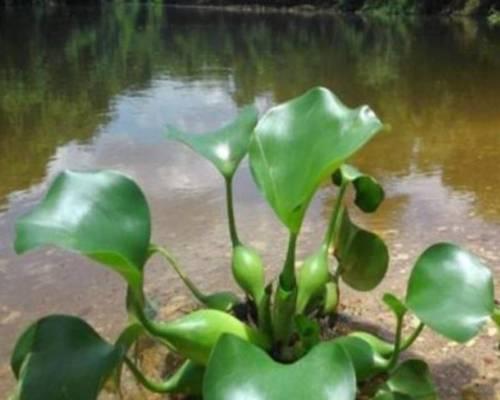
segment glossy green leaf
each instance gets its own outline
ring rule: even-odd
[[[224,312],[213,310],[198,310],[172,321],[160,324],[161,336],[173,346],[175,350],[184,356],[199,364],[205,365],[211,353],[217,342],[222,335],[227,333],[239,337],[265,349],[269,349],[270,344],[266,336],[255,329]]]
[[[335,255],[339,262],[339,266],[343,281],[353,288],[360,291],[368,291],[374,289],[383,279],[387,271],[389,263],[389,254],[388,249],[384,242],[380,237],[373,233],[362,229],[355,225],[350,219],[347,210],[343,209],[340,221],[340,225],[337,236],[335,240]]]
[[[418,259],[412,271],[408,285],[406,301],[407,306],[417,315],[420,320],[437,332],[455,341],[464,342],[475,336],[483,325],[492,315],[494,308],[494,294],[493,281],[491,272],[477,257],[453,244],[447,243],[439,243],[428,248]]]
[[[367,106],[351,109],[342,104],[332,92],[325,88],[318,87],[310,90],[303,95],[283,104],[271,108],[260,120],[255,129],[249,152],[251,168],[255,181],[267,200],[283,223],[294,233],[299,231],[305,212],[314,193],[321,182],[332,174],[344,161],[358,150],[374,136],[383,126],[371,109]]]
[[[221,311],[230,312],[237,304],[241,303],[240,298],[235,294],[231,292],[215,292],[217,293],[208,294],[203,296],[203,304],[207,306],[208,308]]]
[[[375,400],[401,400],[405,399],[418,400],[438,400],[436,388],[432,380],[429,368],[425,362],[416,359],[412,359],[404,362],[395,369],[381,389]]]
[[[12,369],[18,380],[17,397],[21,400],[95,400],[104,383],[124,357],[125,351],[119,346],[114,346],[106,342],[85,322],[78,318],[69,316],[56,315],[44,318],[31,325],[20,338],[16,345],[11,362]]]
[[[44,245],[53,245],[79,252],[119,272],[136,292],[140,292],[142,285],[142,269],[149,255],[148,250],[151,232],[149,209],[144,195],[138,186],[130,178],[113,171],[79,172],[75,171],[65,171],[55,179],[44,199],[32,210],[17,220],[15,248],[19,254]]]
[[[371,343],[359,337],[353,336],[344,336],[334,340],[338,343],[342,345],[350,357],[356,373],[357,381],[363,381],[384,370],[384,368],[388,365],[388,361],[379,353],[376,350],[371,344]]]
[[[356,168],[347,164],[343,164],[332,176],[333,184],[340,185],[344,182],[348,182],[353,184],[355,191],[355,204],[363,211],[369,213],[375,212],[383,201],[385,197],[385,193],[381,185],[372,177],[361,172]]]
[[[355,373],[351,362],[343,347],[335,342],[323,343],[315,347],[304,357],[293,364],[286,365],[275,362],[262,350],[242,340],[230,335],[224,335],[215,348],[206,370],[203,392],[205,400],[235,400],[239,399],[264,400],[302,400],[306,399],[325,400],[354,400],[356,391]]]
[[[372,334],[366,332],[356,331],[358,332],[353,332],[348,335],[351,337],[355,337],[363,340],[370,344],[370,345],[374,350],[375,352],[385,358],[391,356],[394,350],[394,345]]]
[[[228,125],[216,131],[203,134],[190,134],[182,132],[172,127],[168,127],[167,137],[178,141],[184,143],[211,162],[219,171],[224,177],[229,178],[233,176],[243,158],[247,154],[252,132],[257,123],[258,117],[257,110],[252,105],[242,110],[236,119]]]
[[[394,295],[390,293],[386,293],[385,295],[384,293],[383,299],[384,303],[391,309],[397,318],[402,318],[406,312],[407,311],[407,307]]]

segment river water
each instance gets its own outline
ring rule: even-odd
[[[368,103],[391,129],[377,137],[352,162],[378,178],[386,189],[387,201],[374,216],[355,215],[359,223],[381,234],[389,243],[394,264],[385,287],[403,293],[409,266],[428,244],[442,240],[453,240],[478,253],[493,270],[498,288],[500,281],[500,30],[480,21],[464,20],[363,19],[323,15],[259,14],[163,8],[159,6],[123,5],[111,7],[7,8],[0,10],[0,392],[5,392],[13,384],[7,361],[18,332],[29,322],[48,313],[69,313],[88,318],[105,336],[115,336],[126,316],[123,310],[124,285],[116,275],[76,256],[51,248],[16,257],[12,249],[14,220],[38,201],[59,171],[68,168],[84,169],[113,168],[131,175],[145,190],[153,212],[153,238],[175,251],[195,281],[205,290],[234,287],[228,274],[229,252],[222,181],[211,166],[180,145],[167,142],[163,136],[167,122],[185,130],[202,133],[228,122],[242,106],[253,103],[262,111],[318,85],[329,87],[350,107]],[[271,278],[283,257],[286,234],[255,188],[247,166],[243,165],[235,180],[236,209],[241,236],[264,253]],[[313,201],[298,250],[302,257],[322,234],[333,200],[334,190],[326,184]],[[155,260],[148,272],[148,291],[159,303],[185,302],[187,294],[174,275]],[[475,361],[473,371],[480,370],[482,360]]]

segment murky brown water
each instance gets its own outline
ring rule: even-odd
[[[55,175],[64,168],[113,168],[130,174],[142,185],[151,204],[154,217],[154,238],[177,253],[194,279],[205,289],[233,287],[228,274],[229,249],[225,221],[222,182],[213,169],[186,149],[161,137],[166,123],[199,132],[216,127],[232,118],[240,107],[255,102],[261,110],[292,97],[317,84],[329,87],[351,106],[369,103],[393,130],[375,139],[355,160],[360,167],[378,177],[387,190],[387,200],[376,216],[357,215],[358,221],[383,235],[389,242],[394,263],[388,281],[375,295],[368,295],[368,311],[374,309],[381,291],[389,288],[403,293],[409,265],[428,244],[440,240],[453,240],[477,252],[495,270],[496,284],[500,287],[500,30],[473,21],[405,20],[380,21],[323,16],[259,15],[165,9],[160,7],[123,6],[111,8],[13,8],[0,10],[0,393],[13,383],[6,363],[19,329],[46,313],[71,313],[87,318],[106,335],[115,335],[124,319],[123,306],[124,286],[118,277],[77,256],[51,249],[16,258],[11,248],[14,220],[40,198]],[[262,251],[270,267],[270,278],[283,258],[286,235],[254,187],[246,165],[236,178],[237,215],[242,237]],[[494,351],[494,339],[487,335],[479,349],[446,352],[433,358],[436,371],[444,376],[466,369],[462,383],[479,374],[483,367],[500,362]],[[300,248],[302,256],[320,238],[334,192],[327,187],[318,194],[309,214]],[[149,292],[158,302],[181,301],[187,294],[173,274],[154,261],[150,269]],[[455,391],[444,388],[445,398],[455,399]],[[476,355],[488,352],[487,361]],[[446,346],[437,340],[439,351]]]

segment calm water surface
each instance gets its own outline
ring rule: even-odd
[[[13,220],[36,203],[56,174],[64,168],[114,168],[133,176],[146,191],[154,217],[154,238],[176,251],[196,281],[205,289],[232,287],[227,277],[228,251],[221,180],[209,165],[184,148],[163,138],[164,127],[168,122],[188,131],[203,132],[229,121],[242,106],[255,102],[261,112],[318,84],[329,87],[350,106],[368,103],[392,129],[372,141],[354,162],[377,177],[387,190],[387,200],[376,216],[357,218],[389,240],[394,261],[411,262],[426,245],[437,240],[454,240],[476,251],[494,269],[497,286],[500,278],[500,172],[500,30],[473,21],[407,20],[388,21],[290,15],[259,15],[167,9],[159,7],[126,6],[110,8],[1,9],[0,13],[0,393],[12,384],[6,363],[17,332],[30,321],[46,313],[63,312],[84,316],[108,336],[116,333],[123,318],[123,284],[117,276],[73,255],[50,248],[16,258],[12,250]],[[246,165],[237,176],[235,189],[240,229],[249,242],[261,250],[273,268],[281,261],[285,234],[254,187]],[[319,238],[335,192],[325,186],[314,202],[304,230],[310,235],[301,242],[301,255]],[[159,302],[174,301],[187,295],[172,275],[153,262],[149,289]],[[402,278],[394,284],[398,290],[404,286]]]

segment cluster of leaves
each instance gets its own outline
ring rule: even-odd
[[[388,268],[389,252],[381,237],[354,224],[347,212],[344,197],[349,188],[355,192],[354,204],[364,212],[374,212],[384,199],[384,192],[377,180],[344,163],[382,128],[382,124],[368,106],[349,110],[326,88],[314,88],[298,98],[272,108],[260,118],[253,107],[245,108],[234,122],[217,131],[201,135],[190,135],[169,127],[168,136],[186,144],[213,164],[225,180],[229,232],[233,251],[231,267],[233,277],[245,294],[246,300],[228,292],[206,294],[198,289],[168,250],[151,242],[151,219],[146,199],[139,187],[129,178],[113,171],[81,172],[67,171],[58,176],[40,204],[18,220],[15,247],[18,254],[45,245],[53,245],[78,252],[119,273],[128,285],[127,305],[129,324],[114,343],[107,343],[85,322],[73,316],[56,315],[43,318],[31,325],[19,338],[12,356],[11,365],[18,382],[13,399],[94,400],[107,380],[113,379],[118,385],[123,367],[127,366],[140,383],[152,391],[162,393],[183,393],[209,400],[265,399],[282,400],[317,399],[353,400],[363,382],[377,382],[371,393],[373,399],[436,399],[437,395],[426,364],[419,360],[399,361],[400,354],[412,345],[425,326],[452,340],[464,342],[475,336],[490,317],[498,323],[499,310],[495,308],[492,274],[479,259],[453,244],[441,243],[426,249],[412,269],[404,301],[389,293],[382,298],[398,322],[393,342],[387,342],[367,332],[357,332],[320,343],[318,318],[337,313],[340,280],[357,291],[370,291],[382,281]],[[248,153],[254,181],[289,232],[289,243],[282,271],[275,281],[266,282],[263,263],[257,251],[245,245],[238,234],[233,208],[232,183],[236,169]],[[143,290],[145,264],[154,255],[162,256],[177,273],[198,301],[206,307],[171,321],[158,321],[144,312],[148,303]],[[308,206],[319,185],[330,177],[338,189],[336,202],[323,239],[316,250],[296,269],[295,264],[295,247]],[[161,383],[148,378],[128,355],[129,349],[143,333],[150,335],[185,359],[184,364]],[[412,313],[422,322],[408,338],[401,335],[407,313]],[[239,320],[233,310],[244,302],[248,312]]]

